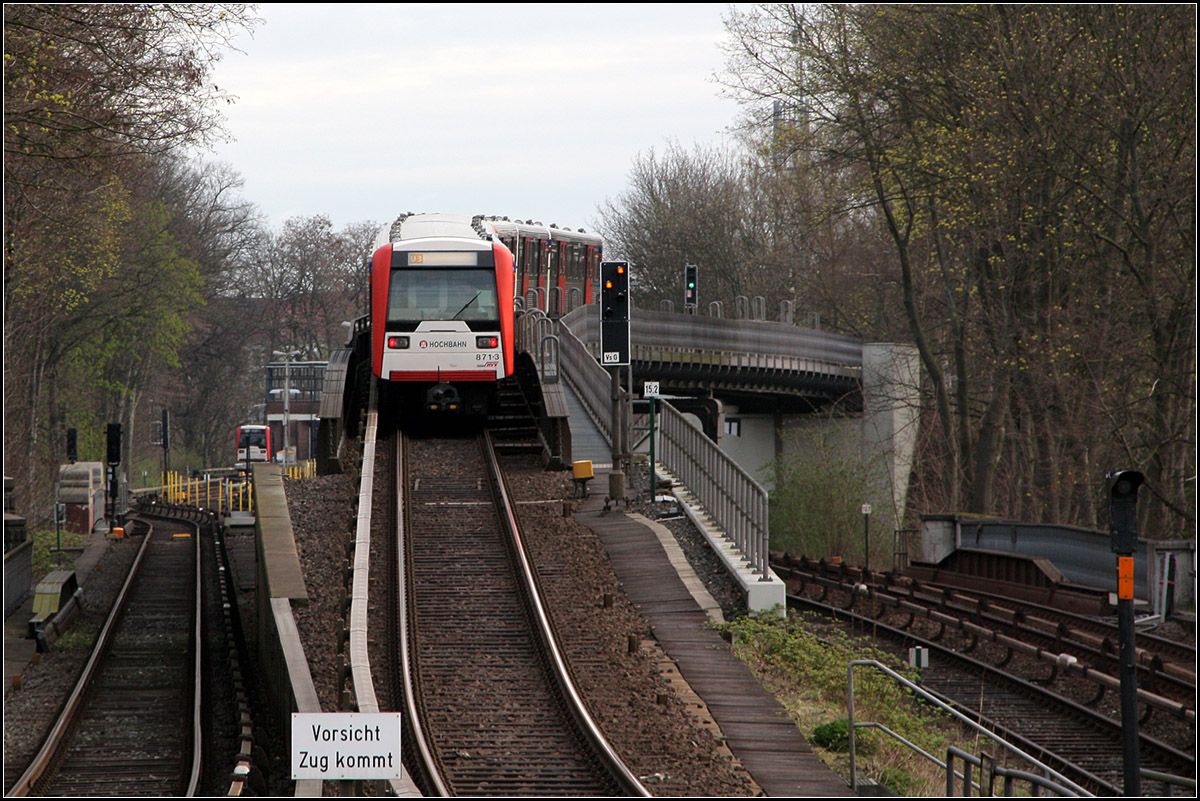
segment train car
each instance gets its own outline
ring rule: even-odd
[[[263,425],[244,425],[237,428],[237,463],[241,465],[250,462],[270,462],[272,457],[271,434],[269,426]]]
[[[499,217],[424,214],[402,216],[377,234],[371,261],[370,341],[373,374],[384,382],[384,389],[402,401],[418,397],[424,410],[486,413],[494,394],[495,382],[513,374],[514,298],[556,316],[593,300],[602,252],[602,240],[594,234]]]
[[[525,308],[538,308],[553,316],[564,314],[581,305],[593,302],[603,253],[602,239],[597,235],[532,221],[511,221],[506,218],[485,218],[514,257],[516,276],[516,293],[523,301]]]
[[[395,401],[406,402],[418,397],[425,411],[486,413],[495,391],[495,382],[514,373],[514,268],[512,252],[497,238],[494,228],[483,219],[449,215],[405,215],[379,232],[371,262],[370,299],[372,371]]]

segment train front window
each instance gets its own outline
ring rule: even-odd
[[[421,321],[439,321],[458,320],[465,321],[472,330],[488,330],[498,327],[499,317],[495,273],[492,269],[401,269],[392,270],[388,306],[388,326],[397,330],[413,330]]]
[[[241,441],[238,448],[244,449],[249,447],[262,448],[266,448],[266,437],[265,430],[261,429],[251,429],[249,430],[243,429],[241,433]]]

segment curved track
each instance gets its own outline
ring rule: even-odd
[[[199,581],[198,536],[194,525],[162,520],[144,538],[139,555],[98,639],[92,656],[45,745],[16,786],[9,791],[11,795],[162,796],[195,794],[199,773],[200,724],[198,635]]]
[[[515,529],[515,521],[487,436],[475,438],[405,439],[402,452],[404,586],[408,661],[427,764],[419,771],[436,792],[459,795],[646,795],[646,791],[616,759],[581,707],[550,634],[543,634],[547,622]]]

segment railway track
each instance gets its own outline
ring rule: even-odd
[[[850,628],[857,635],[868,633],[899,656],[911,645],[920,645],[931,651],[931,667],[922,671],[922,686],[1040,760],[1095,794],[1122,794],[1120,724],[1042,686],[948,648],[948,644],[923,638],[911,630],[892,627],[865,613],[880,608],[876,604],[858,603],[854,612],[850,609],[853,590],[838,588],[830,598],[831,587],[810,580],[806,586],[811,590],[819,588],[820,600],[805,597],[797,584],[788,597],[789,608],[813,610]],[[1194,756],[1151,737],[1142,736],[1142,769],[1195,778]]]
[[[870,609],[872,617],[909,617],[900,627],[907,629],[920,617],[946,630],[959,632],[972,643],[991,642],[1046,663],[1056,674],[1061,667],[1065,674],[1078,676],[1094,685],[1096,702],[1107,692],[1120,689],[1116,623],[1064,612],[1024,601],[876,573],[864,575],[862,570],[842,565],[834,566],[804,558],[779,557],[774,561],[777,571],[803,586],[819,588],[822,594],[834,589],[845,594],[851,604],[862,597],[861,609]],[[1139,691],[1147,716],[1158,710],[1195,726],[1195,649],[1192,645],[1139,633],[1136,652]],[[1076,661],[1066,665],[1059,657],[1065,654]]]
[[[199,649],[199,538],[195,525],[157,519],[150,531],[142,535],[142,545],[112,611],[98,637],[91,657],[41,751],[10,791],[9,795],[163,796],[196,794],[200,766]]]
[[[415,708],[407,716],[415,752],[423,755],[412,773],[433,792],[460,795],[644,795],[648,794],[614,755],[584,711],[555,645],[516,530],[515,518],[487,434],[472,438],[403,437],[398,449],[401,500],[405,642],[402,655],[412,686],[407,693]]]

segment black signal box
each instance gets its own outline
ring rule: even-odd
[[[697,265],[691,264],[687,264],[685,268],[684,306],[685,310],[695,310],[698,303],[698,286],[697,288],[698,269]]]
[[[601,295],[600,299],[601,325],[600,337],[601,361],[602,366],[627,366],[630,361],[630,326],[629,267],[626,261],[607,261],[601,263]]]
[[[121,460],[121,444],[122,428],[120,423],[108,423],[106,430],[106,462],[109,467],[114,467],[120,464]]]

